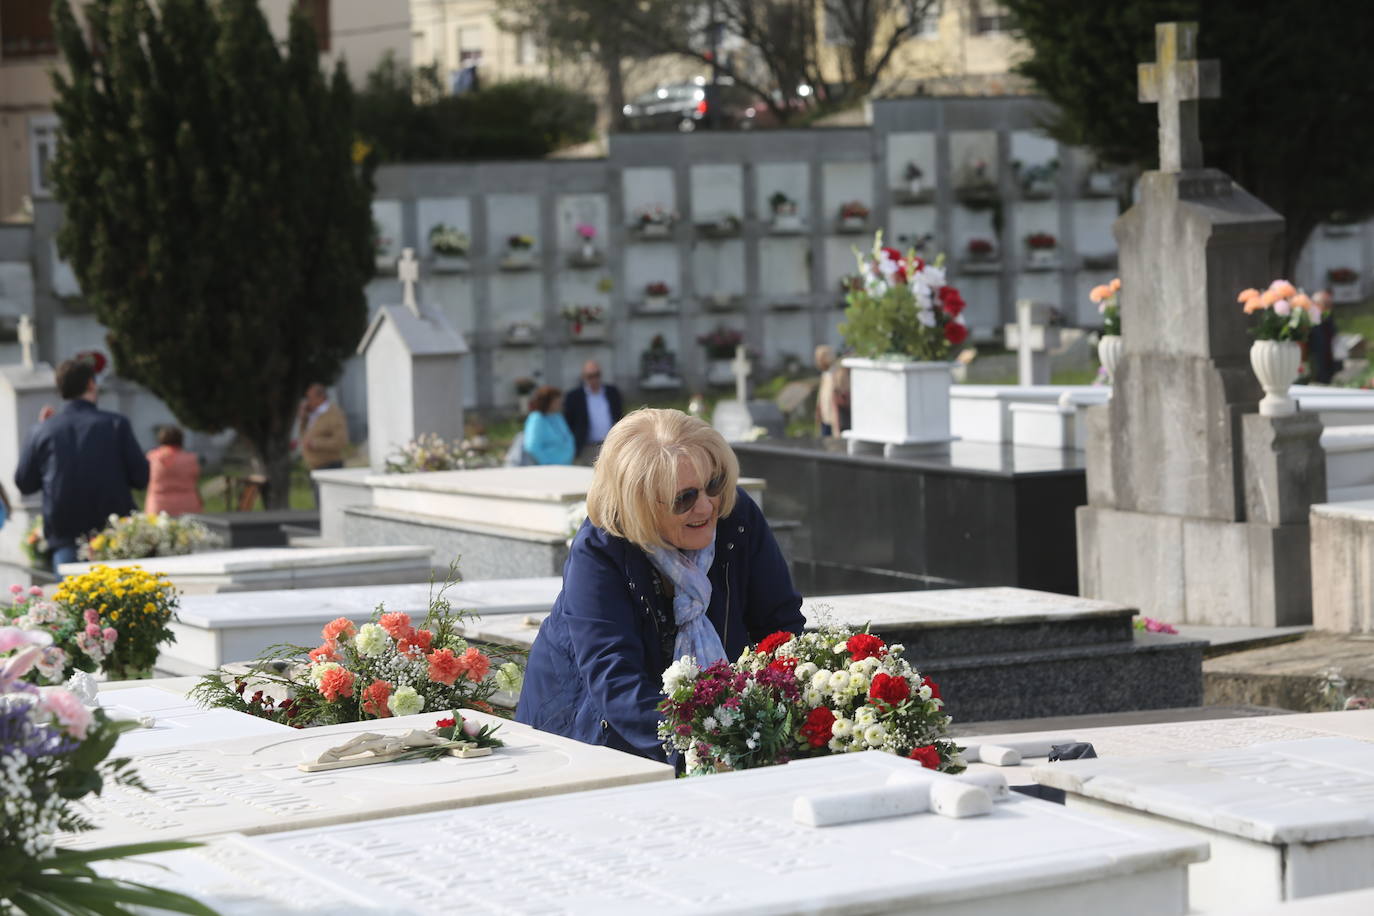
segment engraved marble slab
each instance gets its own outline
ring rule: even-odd
[[[831,596],[808,598],[802,608],[809,622],[815,623],[825,616],[843,624],[862,625],[868,622],[887,627],[907,625],[928,627],[962,625],[990,625],[1119,616],[1131,612],[1131,608],[1110,602],[1013,587],[992,587]]]
[[[257,717],[223,709],[203,709],[183,695],[155,686],[128,686],[121,689],[109,689],[111,684],[102,684],[98,702],[112,715],[118,718],[136,719],[142,716],[151,716],[154,724],[121,734],[115,746],[113,756],[127,756],[199,744],[295,733],[294,729]],[[191,683],[183,685],[182,692],[192,687]],[[141,682],[114,682],[125,684]]]
[[[382,816],[459,807],[671,778],[671,767],[605,748],[591,746],[468,710],[464,715],[501,727],[499,735],[508,746],[487,758],[415,760],[311,774],[301,773],[295,766],[360,733],[400,734],[411,728],[430,728],[446,711],[302,730],[277,735],[250,737],[134,755],[137,771],[152,793],[108,785],[102,795],[82,802],[97,830],[64,840],[64,845],[85,847],[116,843],[204,836],[228,832],[261,833],[360,820]]]
[[[997,805],[991,815],[959,820],[924,813],[821,829],[793,822],[792,801],[800,794],[866,788],[917,765],[893,756],[870,751],[705,778],[570,794],[460,812],[435,813],[261,836],[221,838],[206,849],[148,857],[170,871],[123,874],[190,891],[226,914],[287,912],[307,887],[319,911],[348,909],[358,897],[381,912],[450,913],[460,892],[465,913],[710,913],[733,914],[938,911],[963,914],[1021,912],[1183,913],[1185,867],[1206,857],[1205,845],[1165,831],[1131,826],[1019,796]]]

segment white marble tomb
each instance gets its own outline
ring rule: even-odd
[[[343,724],[162,750],[134,755],[136,771],[152,792],[107,785],[101,795],[83,800],[80,807],[98,828],[60,841],[63,846],[85,848],[111,844],[203,837],[226,832],[264,833],[476,805],[672,778],[670,766],[602,747],[591,746],[469,710],[463,716],[502,726],[497,734],[507,746],[486,757],[467,759],[409,760],[307,774],[296,766],[364,731],[393,736],[412,728],[428,729],[449,712],[438,710],[408,717]]]
[[[570,794],[457,812],[434,813],[260,836],[219,838],[205,848],[146,857],[167,872],[123,864],[101,870],[183,889],[227,914],[273,913],[297,907],[364,912],[449,913],[459,892],[464,910],[477,913],[882,913],[938,911],[943,916],[1005,915],[1060,916],[1065,913],[1182,914],[1188,910],[1185,869],[1206,857],[1205,845],[1164,829],[1131,826],[1020,796],[994,805],[990,815],[955,820],[928,812],[828,827],[808,827],[792,819],[797,797],[865,788],[895,777],[953,780],[891,755],[868,752],[701,778]],[[490,880],[498,861],[501,881]]]
[[[158,669],[179,674],[201,673],[227,663],[257,659],[270,646],[281,644],[313,646],[319,643],[322,626],[341,616],[360,624],[367,621],[378,607],[409,614],[418,622],[428,610],[431,595],[439,588],[426,583],[301,589],[189,596],[183,598],[176,619],[171,625],[177,641],[163,648],[158,661]],[[470,610],[483,617],[549,611],[561,588],[561,578],[537,577],[528,579],[462,581],[445,588],[443,595],[455,610]]]
[[[208,594],[220,592],[304,588],[332,585],[407,583],[426,580],[430,575],[432,551],[429,547],[409,546],[378,546],[374,547],[256,548],[203,552],[180,556],[63,564],[59,571],[65,576],[81,574],[98,565],[114,567],[136,566],[165,575],[185,594]]]
[[[1069,806],[1117,817],[1131,824],[1167,824],[1211,844],[1212,860],[1193,870],[1190,881],[1194,905],[1202,911],[1217,911],[1374,886],[1374,872],[1367,867],[1374,850],[1374,743],[1335,736],[1259,744],[1226,750],[1176,750],[1154,757],[1066,761],[1034,768],[1035,781],[1067,791]]]

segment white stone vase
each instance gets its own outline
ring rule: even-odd
[[[950,390],[952,376],[950,363],[941,361],[910,361],[856,358],[847,358],[842,363],[850,369],[851,407],[851,429],[845,432],[845,438],[896,446],[950,441]]]
[[[1120,360],[1122,351],[1122,338],[1118,335],[1104,335],[1098,340],[1097,350],[1100,362],[1106,370],[1111,384],[1115,385],[1116,375],[1116,370]]]
[[[1258,340],[1253,343],[1250,353],[1251,366],[1266,393],[1259,405],[1260,414],[1266,416],[1283,416],[1295,414],[1297,405],[1287,394],[1296,377],[1301,363],[1301,350],[1298,342],[1288,341]]]
[[[596,259],[597,255],[597,250],[593,241],[585,238],[581,243],[580,256],[585,261],[591,261]]]

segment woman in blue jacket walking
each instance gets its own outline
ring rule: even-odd
[[[759,507],[738,487],[738,461],[725,440],[705,422],[675,410],[645,409],[632,413],[611,429],[597,462],[587,501],[588,519],[577,533],[564,569],[563,588],[532,647],[516,720],[543,730],[659,760],[667,759],[656,730],[663,672],[675,659],[691,654],[703,668],[719,659],[735,660],[746,646],[779,629],[800,633],[805,621],[785,562]]]
[[[562,392],[553,386],[541,386],[531,397],[529,404],[530,411],[524,427],[523,446],[525,453],[534,459],[533,463],[541,465],[571,465],[575,454],[575,439],[562,413]]]

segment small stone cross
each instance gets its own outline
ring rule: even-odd
[[[1220,97],[1220,70],[1217,60],[1196,60],[1197,23],[1189,22],[1156,24],[1156,62],[1138,64],[1139,102],[1157,103],[1159,112],[1160,172],[1176,172],[1203,167],[1202,148],[1198,128],[1198,101],[1203,98]]]
[[[27,314],[20,316],[18,328],[18,341],[21,346],[21,357],[24,368],[30,370],[35,368],[33,349],[35,338],[34,328],[31,318]]]
[[[736,399],[741,405],[747,402],[747,380],[751,372],[751,365],[746,353],[746,348],[742,345],[737,345],[735,356],[730,365],[732,373],[735,377]]]
[[[414,248],[405,248],[398,264],[398,276],[403,286],[403,305],[416,315],[421,315],[415,295],[414,287],[419,278],[418,262],[414,257]]]

